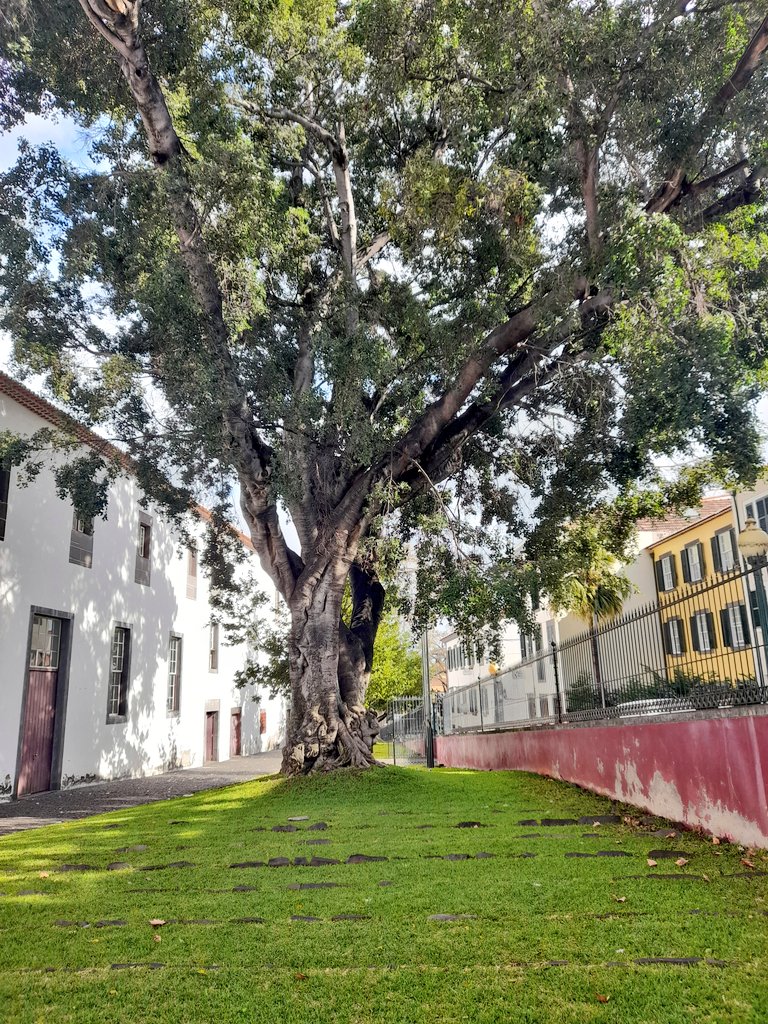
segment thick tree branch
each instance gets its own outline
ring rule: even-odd
[[[732,99],[745,89],[760,65],[768,45],[768,15],[757,29],[731,74],[708,104],[694,129],[690,140],[680,156],[676,165],[669,171],[666,179],[646,206],[647,213],[665,213],[681,199],[685,192],[686,176],[691,163],[699,153],[704,142],[712,129],[723,115]]]
[[[275,584],[285,597],[293,591],[295,577],[292,556],[285,543],[269,485],[271,450],[258,436],[248,398],[237,377],[229,347],[228,331],[224,317],[222,296],[214,266],[203,239],[202,227],[192,200],[190,187],[182,162],[184,150],[175,128],[161,87],[153,72],[138,30],[141,0],[79,0],[80,5],[93,26],[115,51],[122,72],[145,128],[151,157],[155,165],[169,175],[168,204],[170,215],[193,292],[204,315],[210,349],[224,386],[224,397],[220,414],[224,435],[229,445],[241,488],[241,504],[254,544]]]

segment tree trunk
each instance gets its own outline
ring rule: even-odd
[[[341,619],[341,605],[347,571],[347,562],[327,565],[311,589],[303,588],[289,600],[290,622],[289,659],[291,685],[291,703],[282,768],[284,774],[295,775],[344,767],[367,767],[374,764],[373,744],[379,729],[375,713],[365,709],[364,701],[372,664],[373,644],[383,604],[384,592],[380,584],[356,565],[350,571],[353,606],[351,625],[347,626]]]

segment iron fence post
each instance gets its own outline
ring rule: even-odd
[[[478,703],[480,719],[480,726],[481,732],[484,732],[484,722],[482,704],[482,686],[480,680],[478,680]]]
[[[562,700],[560,687],[559,672],[557,653],[557,644],[555,640],[551,640],[554,677],[557,705],[557,716],[558,724],[562,724]]]
[[[748,560],[753,572],[757,602],[758,620],[761,631],[762,647],[765,651],[765,635],[768,628],[768,605],[762,573],[767,559],[763,556]],[[763,669],[761,649],[757,642],[756,630],[755,632],[755,656],[756,668],[759,675],[759,686],[763,700],[765,696],[765,681]],[[749,590],[749,585],[747,581],[747,590]]]
[[[422,688],[423,710],[423,727],[426,764],[427,768],[434,768],[434,744],[431,709],[430,673],[429,658],[429,640],[428,629],[425,629],[422,638]]]

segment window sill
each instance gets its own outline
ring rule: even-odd
[[[108,715],[106,719],[106,725],[116,725],[123,724],[127,723],[128,719],[128,715]]]
[[[166,713],[166,717],[170,719],[171,718],[176,718],[176,719],[180,718],[180,709],[174,710],[169,710],[167,709]]]

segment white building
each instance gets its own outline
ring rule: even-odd
[[[234,673],[245,665],[248,653],[244,646],[228,646],[218,626],[211,624],[208,582],[198,566],[197,549],[183,549],[169,522],[151,508],[140,507],[141,491],[132,476],[121,476],[110,487],[107,515],[90,524],[78,518],[71,504],[57,496],[52,472],[43,470],[28,486],[20,486],[18,469],[0,466],[0,792],[5,796],[61,788],[100,779],[147,775],[273,748],[281,743],[285,724],[283,703],[234,686]],[[59,410],[0,372],[0,430],[27,435],[63,421]],[[77,439],[103,451],[107,443],[80,426]],[[202,543],[204,523],[198,520],[193,529]],[[274,589],[264,576],[263,591]],[[249,540],[242,535],[242,543],[252,552]]]

